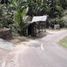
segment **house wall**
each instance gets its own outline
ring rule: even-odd
[[[44,32],[45,30],[45,22],[35,22],[31,24],[28,26],[28,35],[34,36],[38,36],[36,35],[40,33],[40,32]]]

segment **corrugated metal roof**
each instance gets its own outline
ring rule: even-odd
[[[34,16],[32,20],[32,24],[34,22],[42,21],[46,21],[47,19],[47,15],[42,15],[44,16]]]

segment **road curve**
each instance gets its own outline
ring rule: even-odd
[[[4,64],[5,66],[3,67],[67,67],[67,49],[63,48],[62,46],[58,45],[57,41],[58,41],[64,37],[67,36],[67,30],[65,30],[55,33],[47,35],[47,36],[37,40],[31,40],[31,41],[26,43],[22,43],[17,47],[10,53],[8,54],[10,55],[6,56],[6,58],[4,62],[6,62]]]

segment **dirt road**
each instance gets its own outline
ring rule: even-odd
[[[52,33],[48,35],[47,36],[37,40],[32,40],[29,42],[22,43],[18,46],[10,53],[8,54],[10,55],[6,56],[6,58],[4,62],[4,66],[2,67],[67,67],[67,49],[64,48],[57,43],[57,41],[58,41],[64,37],[67,36],[67,30],[63,30],[55,33]]]

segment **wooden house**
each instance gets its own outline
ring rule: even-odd
[[[31,19],[33,20],[28,22],[27,21],[28,25],[25,30],[26,33],[25,34],[29,36],[29,35],[34,36],[38,36],[39,34],[40,33],[45,31],[47,18],[49,16],[45,15],[43,16],[35,16]]]

